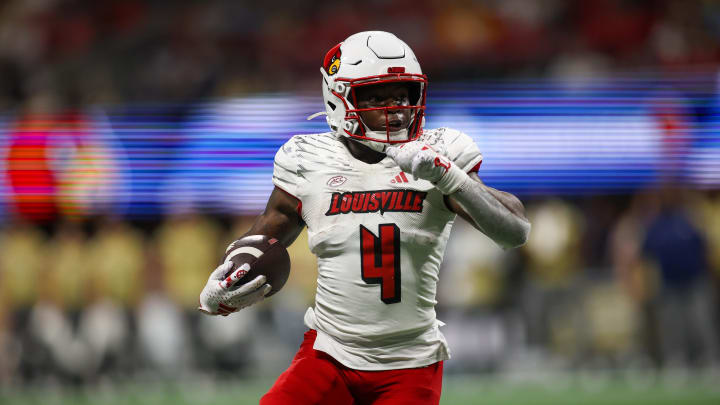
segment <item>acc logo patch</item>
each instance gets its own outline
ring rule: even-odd
[[[327,185],[331,187],[337,187],[345,183],[348,179],[341,175],[339,175],[331,178],[327,181]]]
[[[342,43],[340,43],[335,46],[326,54],[324,59],[323,66],[324,70],[331,76],[337,73],[340,67],[340,62],[341,52],[340,47]]]

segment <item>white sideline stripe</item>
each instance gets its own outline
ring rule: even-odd
[[[250,254],[256,258],[259,258],[263,253],[262,251],[256,248],[247,246],[245,246],[232,250],[227,256],[224,262],[225,263],[229,262],[235,256],[242,253],[246,253]]]

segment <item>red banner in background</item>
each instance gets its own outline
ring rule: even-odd
[[[98,136],[99,126],[87,115],[80,113],[71,113],[62,115],[30,116],[21,117],[9,126],[6,159],[5,163],[10,205],[19,216],[28,220],[42,222],[53,220],[59,215],[72,218],[85,216],[91,213],[96,201],[101,201],[114,176],[111,153],[102,136]]]

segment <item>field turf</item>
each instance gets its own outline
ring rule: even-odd
[[[522,404],[573,405],[629,404],[636,405],[720,405],[720,381],[713,378],[691,378],[685,375],[675,379],[661,378],[646,378],[636,379],[631,383],[624,379],[589,376],[566,375],[559,377],[545,377],[532,380],[525,379],[519,380],[482,376],[446,376],[444,383],[442,405],[518,405]],[[19,389],[0,388],[0,405],[26,404],[61,405],[202,405],[234,405],[257,404],[258,400],[271,384],[272,380],[258,380],[229,380],[218,383],[207,381],[159,382],[105,383],[81,389],[41,386]]]

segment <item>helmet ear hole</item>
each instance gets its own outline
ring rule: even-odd
[[[338,83],[335,83],[335,91],[345,97],[347,97],[350,86],[348,86],[344,83],[340,82],[336,82]]]
[[[349,121],[348,122],[347,120],[343,122],[343,129],[350,133],[354,133],[356,129],[357,125],[357,123]]]

